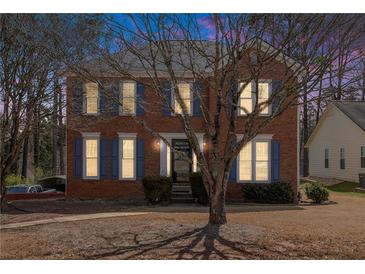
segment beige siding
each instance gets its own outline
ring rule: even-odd
[[[313,139],[309,145],[309,171],[311,176],[315,176],[327,178],[333,178],[358,182],[358,173],[365,173],[365,168],[361,168],[360,163],[360,147],[365,145],[365,132],[348,118],[347,116],[335,107],[331,108],[326,115]],[[345,149],[346,169],[340,169],[340,147],[346,148]],[[325,168],[324,160],[325,148],[329,148],[329,168]]]

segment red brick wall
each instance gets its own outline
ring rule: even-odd
[[[109,139],[118,138],[118,132],[129,133],[137,133],[137,137],[145,140],[145,175],[159,175],[160,169],[159,165],[160,161],[160,154],[158,140],[149,133],[141,126],[136,123],[131,117],[123,116],[111,116],[107,114],[94,116],[74,116],[72,113],[72,91],[76,78],[68,77],[67,82],[67,192],[67,196],[95,197],[105,197],[115,196],[127,198],[143,198],[143,190],[140,182],[129,182],[115,181],[111,179],[103,179],[98,181],[75,179],[73,175],[73,142],[76,137],[80,137],[82,132],[100,132],[101,136]],[[297,191],[297,107],[291,107],[278,117],[261,132],[263,134],[273,134],[273,139],[281,141],[281,179],[290,182],[295,192]],[[162,111],[162,105],[159,97],[152,89],[147,86],[145,88],[145,99],[148,104],[146,107],[145,115],[135,117],[144,119],[149,127],[159,132],[183,132],[183,126],[177,117],[164,117]],[[277,64],[276,69],[268,71],[259,78],[263,79],[280,79],[285,72],[285,68],[282,64]],[[228,198],[237,198],[241,197],[240,184],[230,184],[227,193]],[[192,124],[196,132],[204,132],[204,126],[202,117],[192,117]],[[208,91],[204,100],[209,107],[211,112],[214,113],[215,104],[214,97]],[[243,133],[243,117],[240,117],[238,123],[238,129],[237,133]],[[228,125],[223,120],[222,125],[222,131]],[[115,81],[115,78],[111,78],[104,81]],[[108,159],[109,173],[110,176],[110,159]],[[243,68],[242,76],[247,73]]]
[[[63,197],[66,195],[63,193],[19,193],[17,194],[6,194],[6,200],[10,201],[17,200],[29,200],[40,199],[59,198]]]

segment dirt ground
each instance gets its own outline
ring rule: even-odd
[[[171,205],[167,207],[127,206],[114,201],[95,202],[91,201],[41,201],[15,202],[15,206],[35,213],[21,212],[13,208],[1,217],[2,224],[26,221],[50,217],[93,212],[138,211],[150,211],[145,215],[49,224],[15,229],[1,229],[0,258],[5,259],[365,259],[365,199],[362,198],[331,194],[331,199],[334,203],[323,205],[314,205],[302,204],[298,206],[284,205],[227,205],[228,224],[223,226],[218,230],[208,230],[206,224],[208,215],[207,208],[191,205]]]

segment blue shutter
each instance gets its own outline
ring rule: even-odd
[[[280,97],[276,94],[282,89],[282,81],[280,80],[273,80],[272,83],[272,113],[276,113],[274,112],[278,109],[280,101]]]
[[[236,182],[237,180],[237,156],[233,161],[231,165],[229,176],[229,182]],[[234,143],[236,143],[236,140],[234,140]]]
[[[107,112],[107,99],[106,92],[108,92],[104,89],[99,89],[100,107],[100,113],[104,113]]]
[[[73,161],[73,165],[74,177],[80,178],[82,177],[83,167],[83,142],[82,138],[76,138],[74,141]]]
[[[280,141],[274,140],[272,140],[271,143],[271,182],[276,182],[280,181]]]
[[[119,109],[120,103],[119,105],[120,96],[119,85],[117,83],[113,83],[111,86],[112,102],[111,106],[112,110],[111,109],[112,115],[117,116],[119,115]]]
[[[237,158],[235,158],[232,163],[229,175],[229,182],[236,182],[237,180]]]
[[[144,96],[144,92],[145,88],[143,84],[139,83],[137,83],[137,98],[136,115],[144,115],[144,108],[143,104]]]
[[[136,178],[139,180],[143,179],[144,175],[144,140],[139,138],[137,139],[136,164],[137,168],[136,169]]]
[[[119,179],[119,140],[118,138],[112,140],[111,153],[111,171],[112,179]]]
[[[171,103],[171,83],[169,82],[165,82],[163,85],[163,96],[166,98],[161,100],[163,100],[163,115],[166,116],[171,116],[171,112],[169,106],[166,102],[166,100]]]
[[[82,114],[83,110],[83,86],[82,82],[76,82],[74,86],[73,99],[73,110],[75,114]]]
[[[100,141],[100,178],[107,178],[108,174],[107,168],[108,152],[107,153],[108,147],[108,140],[103,138],[101,138]]]
[[[196,82],[193,83],[193,116],[200,116],[202,115],[201,108],[201,98],[200,98],[202,95],[202,85],[201,83],[196,81]]]

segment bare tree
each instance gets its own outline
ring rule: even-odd
[[[75,35],[84,37],[83,42],[75,44],[73,39],[64,39],[57,28],[46,28],[43,33],[54,41],[53,47],[47,49],[49,55],[56,59],[61,60],[67,69],[80,79],[96,82],[100,85],[102,95],[121,105],[120,99],[106,92],[103,76],[114,76],[142,81],[160,97],[160,106],[164,105],[172,114],[178,118],[196,156],[209,198],[210,211],[209,224],[218,225],[226,223],[225,200],[229,171],[233,161],[243,147],[288,108],[317,101],[323,94],[313,94],[313,90],[320,82],[330,66],[338,57],[340,53],[337,47],[326,47],[326,51],[321,50],[340,29],[353,30],[360,16],[332,15],[247,15],[243,14],[227,15],[213,14],[206,17],[204,24],[198,15],[142,14],[114,16],[91,17],[81,25]],[[199,88],[194,89],[193,95],[201,100],[200,109],[205,130],[206,142],[210,149],[208,155],[200,148],[189,111],[181,96],[178,83],[182,80],[189,80],[209,91],[210,97],[209,107]],[[258,80],[264,75],[275,70],[278,59],[284,66],[281,83],[267,99],[260,100],[258,92]],[[240,95],[245,87],[252,82],[256,85],[253,94],[255,102],[252,112],[240,104]],[[160,138],[172,148],[168,141],[144,120],[138,117],[131,117],[153,135]],[[178,113],[173,104],[165,94],[163,85],[167,81],[171,83],[173,95],[180,110]],[[272,111],[270,116],[261,117],[259,113],[271,103]],[[149,113],[153,114],[154,109],[150,102],[144,102],[143,107]],[[81,123],[68,125],[80,131],[88,125]],[[238,123],[238,112],[244,113],[243,123]],[[286,55],[295,56],[296,63]],[[342,73],[334,66],[335,73]],[[237,137],[237,133],[242,133],[242,138]],[[242,70],[243,65],[248,69]]]

